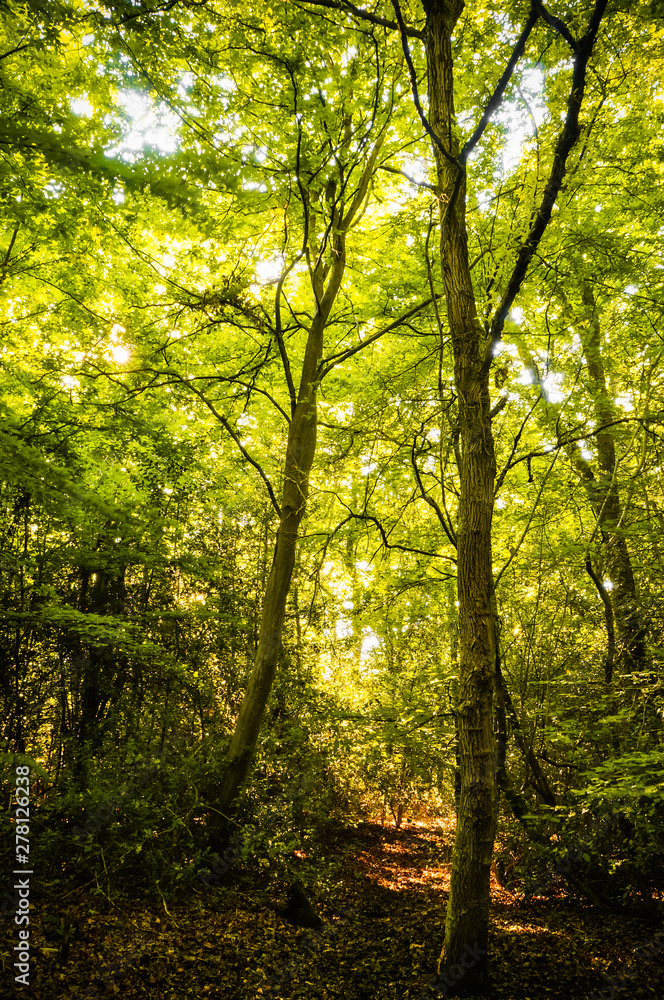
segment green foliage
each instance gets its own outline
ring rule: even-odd
[[[318,452],[284,632],[284,654],[242,814],[252,831],[239,854],[282,872],[329,827],[386,811],[387,819],[452,808],[455,764],[456,542],[461,453],[452,354],[441,287],[432,155],[409,97],[409,81],[397,35],[338,12],[285,5],[248,10],[232,2],[167,5],[152,12],[132,4],[47,4],[3,3],[0,79],[1,352],[0,357],[0,695],[5,749],[33,768],[44,855],[84,869],[106,894],[124,877],[173,886],[205,864],[209,809],[255,652],[276,519],[293,385],[317,307],[310,277],[357,193],[369,151],[382,143],[364,203],[348,236],[345,281],[330,316],[320,378]],[[578,873],[600,872],[612,896],[650,898],[659,886],[662,818],[661,708],[662,582],[662,291],[661,20],[651,4],[612,6],[589,79],[580,132],[561,196],[492,363],[492,398],[498,470],[493,536],[502,668],[513,703],[507,770],[546,835],[559,845],[582,843]],[[551,25],[540,24],[468,169],[468,242],[482,322],[489,321],[506,285],[550,170],[569,85],[569,49]],[[525,16],[526,5],[467,4],[455,41],[458,134],[469,136],[495,86]],[[612,686],[605,683],[609,641],[604,602],[586,567],[611,584],[616,636]],[[535,859],[506,818],[506,856],[546,876],[550,850]],[[542,792],[516,739],[516,725],[539,762],[558,805],[541,811]],[[412,39],[416,71],[425,72],[423,45]],[[620,824],[601,832],[605,813],[624,816]],[[560,10],[575,31],[586,14]],[[151,762],[127,779],[133,760]]]

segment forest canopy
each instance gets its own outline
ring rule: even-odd
[[[228,0],[8,2],[0,25],[0,413],[0,681],[4,802],[9,803],[17,765],[31,768],[35,848],[57,884],[107,876],[167,896],[213,869],[235,830],[245,829],[244,856],[283,877],[294,856],[320,837],[362,822],[457,816],[450,898],[433,921],[442,975],[473,941],[487,944],[490,869],[521,885],[541,880],[566,843],[584,843],[564,891],[601,909],[660,914],[664,837],[663,657],[664,631],[664,7],[659,1],[514,2],[289,0],[248,5]],[[456,988],[478,991],[487,984],[487,963],[479,960]],[[2,813],[4,845],[13,837],[10,808]]]

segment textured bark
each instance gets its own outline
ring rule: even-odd
[[[444,943],[439,970],[443,982],[455,983],[455,990],[482,991],[488,982],[487,961],[491,863],[495,829],[496,789],[492,702],[496,653],[491,544],[495,458],[491,428],[488,372],[483,371],[485,337],[477,313],[469,266],[465,212],[465,176],[455,161],[459,154],[454,114],[451,43],[450,34],[462,9],[462,3],[426,2],[430,123],[444,149],[434,143],[441,216],[441,256],[449,325],[453,345],[456,389],[458,393],[461,455],[458,519],[459,691],[457,712],[461,786]]]
[[[521,246],[501,301],[486,336],[478,318],[469,265],[465,211],[467,153],[482,132],[482,123],[464,150],[460,150],[454,109],[451,34],[464,6],[463,0],[423,0],[425,12],[430,120],[425,118],[417,92],[416,75],[407,48],[398,2],[394,0],[409,66],[417,110],[433,142],[441,220],[441,258],[449,327],[453,348],[461,446],[458,521],[459,671],[458,731],[461,769],[461,790],[444,942],[439,972],[447,993],[483,992],[488,986],[487,958],[491,870],[497,794],[492,704],[495,679],[497,634],[492,572],[491,528],[494,500],[495,460],[488,379],[495,348],[501,338],[505,320],[548,225],[566,173],[568,157],[580,134],[579,116],[585,89],[586,69],[608,0],[596,0],[586,34],[577,42],[569,36],[575,55],[564,124],[555,146],[551,172],[529,232]],[[499,98],[529,34],[543,8],[535,4],[494,97]]]

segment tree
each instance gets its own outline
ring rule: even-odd
[[[548,181],[499,303],[486,329],[480,324],[470,268],[466,222],[466,169],[469,155],[480,140],[503,95],[538,18],[551,19],[539,4],[533,4],[507,67],[472,136],[462,146],[456,122],[451,36],[463,9],[461,1],[425,0],[429,108],[428,122],[418,100],[417,81],[398,4],[394,6],[400,23],[418,112],[433,141],[441,219],[441,258],[448,320],[453,346],[461,448],[460,489],[458,513],[459,685],[458,721],[461,773],[461,792],[441,973],[453,972],[457,990],[479,991],[488,983],[489,876],[495,829],[496,795],[492,704],[497,652],[496,606],[493,586],[491,536],[495,463],[489,378],[495,350],[501,339],[505,322],[548,224],[566,172],[568,157],[577,140],[588,65],[607,1],[597,0],[586,30],[577,41],[561,21],[552,22],[574,51],[574,65],[565,122],[555,147]]]

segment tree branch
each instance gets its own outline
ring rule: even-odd
[[[415,440],[411,449],[411,461],[420,493],[425,502],[434,510],[443,529],[448,539],[455,549],[457,548],[457,542],[451,524],[448,525],[447,520],[436,500],[425,491],[416,459],[415,450]]]
[[[322,359],[319,365],[317,377],[320,382],[329,372],[332,368],[341,363],[371,344],[386,334],[399,326],[431,304],[433,299],[429,298],[412,309],[383,329],[372,335],[354,347]]]
[[[538,14],[566,40],[576,55],[578,48],[578,44],[567,27],[562,20],[552,14],[540,3],[535,3]]]
[[[12,49],[4,53],[0,54],[0,61],[8,57],[29,47],[32,43],[32,40],[23,44],[19,45]]]
[[[224,415],[220,413],[201,391],[194,386],[191,381],[173,373],[178,382],[191,390],[208,408],[215,417],[222,425],[233,440],[244,457],[257,471],[263,480],[277,515],[281,518],[281,510],[268,477],[258,462],[253,458],[242,444],[238,435]]]
[[[513,74],[515,68],[525,49],[526,43],[540,15],[539,4],[533,3],[528,19],[515,46],[508,64],[499,81],[493,94],[485,108],[479,123],[471,136],[461,150],[459,158],[461,162],[465,164],[470,153],[481,137],[494,113],[500,105],[506,88]]]
[[[419,187],[423,187],[433,191],[437,190],[436,189],[435,185],[422,181],[418,181],[409,175],[404,171],[398,168],[380,164],[378,168],[393,174],[402,176],[412,184]]]
[[[389,20],[364,9],[359,8],[349,2],[336,2],[336,0],[298,0],[298,3],[305,3],[354,15],[359,18],[373,24],[394,30],[398,30],[399,26],[396,22]],[[425,40],[425,33],[421,30],[404,26],[404,30],[408,37],[412,37],[421,40]]]
[[[456,560],[452,557],[439,553],[423,550],[398,543],[390,543],[385,529],[379,520],[375,516],[366,514],[360,514],[353,512],[338,525],[335,531],[353,519],[372,523],[379,529],[384,547],[388,549],[396,549],[433,558],[443,558],[456,564]]]
[[[491,324],[483,368],[483,374],[487,373],[492,363],[495,347],[500,340],[506,319],[549,222],[566,173],[568,156],[580,136],[579,117],[585,89],[587,68],[597,34],[608,0],[596,0],[588,31],[579,43],[575,59],[565,124],[556,144],[550,175],[531,229],[520,250],[505,293]]]
[[[289,274],[304,254],[304,250],[299,253],[279,279],[275,295],[275,335],[289,392],[291,407],[291,416],[294,415],[297,402],[297,396],[292,376],[289,360],[284,341],[281,314],[281,299],[284,282]]]

